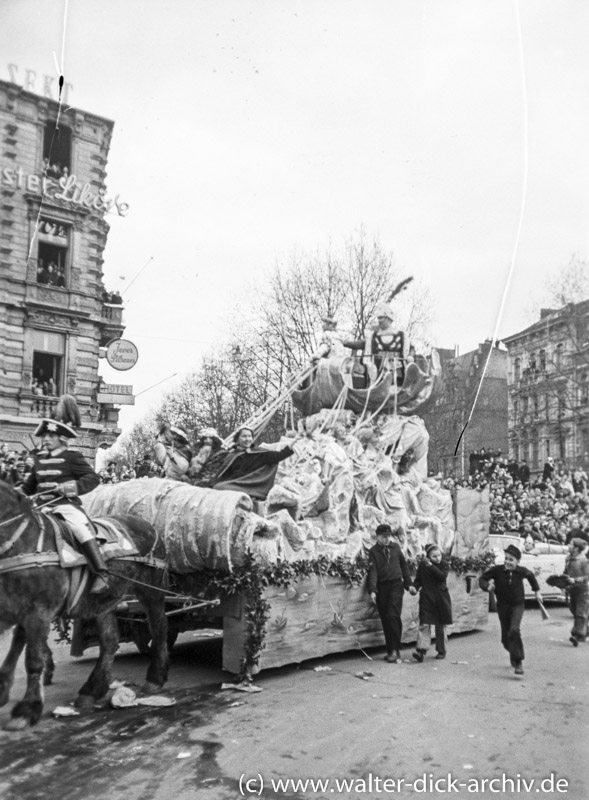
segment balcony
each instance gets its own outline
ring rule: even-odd
[[[43,418],[50,417],[58,400],[58,396],[46,395],[39,395],[35,394],[30,391],[23,391],[20,396],[20,416],[27,416]]]
[[[120,338],[125,328],[123,321],[123,306],[106,303],[102,303],[101,318],[102,318],[101,327],[101,331],[100,346],[104,346],[113,339]]]

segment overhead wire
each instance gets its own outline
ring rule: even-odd
[[[518,0],[514,0],[515,15],[519,57],[522,95],[523,139],[523,170],[519,219],[508,273],[501,300],[493,334],[474,398],[466,422],[463,427],[455,447],[454,456],[456,456],[461,442],[473,416],[482,387],[497,340],[498,330],[501,323],[508,292],[512,281],[525,213],[527,193],[529,157],[528,134],[528,113],[526,76],[520,13]]]

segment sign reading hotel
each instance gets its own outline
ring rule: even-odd
[[[106,359],[108,364],[113,368],[120,371],[125,371],[134,367],[138,360],[138,350],[134,343],[128,340],[120,339],[110,341],[106,348]]]
[[[107,384],[101,383],[97,396],[97,403],[103,403],[121,405],[134,405],[134,397],[132,393],[133,387],[129,385]]]

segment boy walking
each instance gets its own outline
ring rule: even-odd
[[[573,538],[569,544],[569,555],[567,556],[564,573],[568,578],[568,589],[570,609],[574,617],[574,622],[570,637],[570,641],[574,647],[578,647],[579,642],[585,642],[587,635],[587,631],[589,604],[589,562],[586,557],[587,542],[580,538]]]
[[[434,544],[428,544],[426,548],[425,557],[420,561],[415,579],[413,584],[416,590],[420,590],[419,603],[419,626],[416,647],[413,657],[418,663],[422,663],[431,643],[431,625],[435,628],[436,659],[440,660],[446,657],[447,638],[445,626],[452,624],[452,609],[451,600],[447,584],[447,577],[449,570],[449,565],[442,557],[440,549]]]
[[[505,555],[504,564],[493,566],[480,577],[479,584],[483,591],[489,591],[491,582],[493,583],[497,600],[497,611],[501,627],[501,641],[504,648],[509,651],[511,664],[516,675],[523,675],[524,649],[520,631],[525,605],[525,595],[523,581],[528,580],[537,600],[542,601],[539,585],[533,573],[526,568],[519,566],[522,553],[516,546],[510,545],[504,550]]]
[[[384,659],[390,663],[397,663],[400,659],[400,651],[402,632],[401,616],[404,590],[408,590],[412,595],[417,592],[412,585],[406,561],[399,544],[393,540],[393,535],[400,533],[398,529],[393,532],[389,524],[381,524],[375,530],[377,542],[369,551],[369,567],[367,581],[367,588],[371,601],[377,608],[381,619],[387,652]]]

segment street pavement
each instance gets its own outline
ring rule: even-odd
[[[185,633],[174,648],[167,693],[176,699],[175,706],[95,710],[82,716],[54,719],[51,710],[71,702],[92,667],[96,649],[80,660],[71,658],[65,645],[53,646],[57,664],[54,685],[46,688],[46,713],[35,728],[21,733],[0,733],[0,796],[5,800],[108,798],[112,800],[234,800],[238,798],[436,798],[559,797],[577,800],[589,798],[589,643],[576,649],[568,641],[572,617],[564,605],[549,605],[551,618],[545,622],[532,602],[524,614],[525,675],[516,677],[499,642],[499,624],[493,613],[485,630],[450,637],[447,660],[436,661],[431,650],[423,665],[413,662],[410,646],[402,649],[403,662],[395,665],[383,661],[384,648],[327,657],[260,673],[255,682],[263,691],[251,694],[220,687],[232,678],[221,671],[221,643],[219,637]],[[113,677],[137,689],[143,680],[148,660],[126,644],[116,657]],[[24,692],[24,667],[20,664],[11,699],[11,706]],[[0,727],[9,719],[9,706],[0,710]],[[0,640],[0,655],[3,659],[7,637]]]

